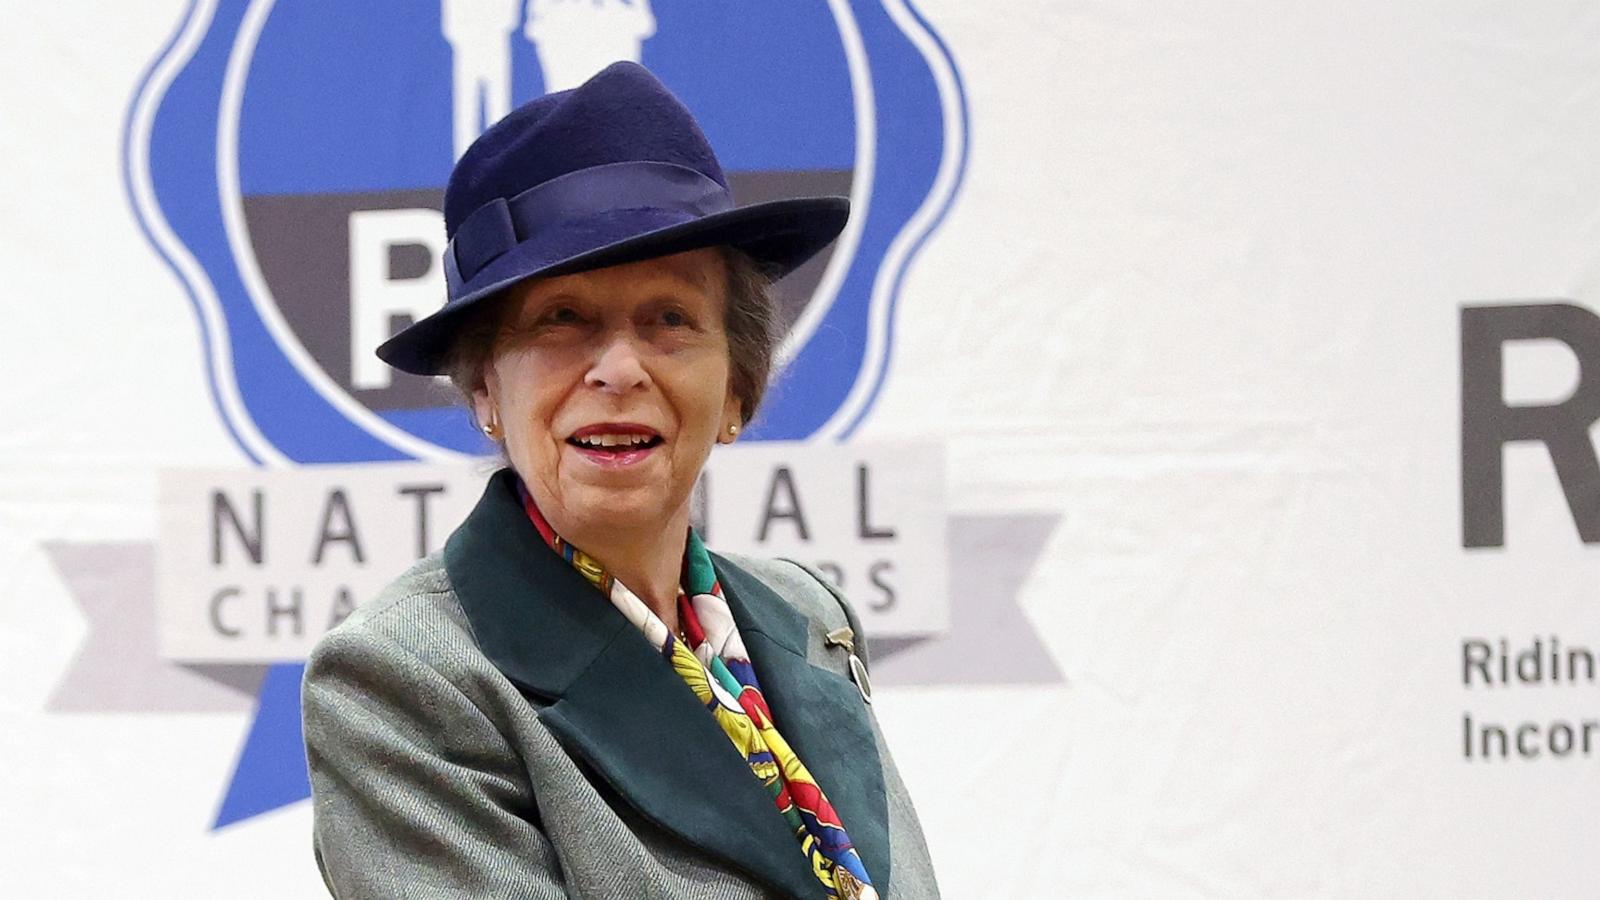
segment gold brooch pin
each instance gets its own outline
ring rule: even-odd
[[[872,692],[870,681],[865,665],[856,654],[854,650],[854,631],[847,626],[829,632],[825,637],[825,643],[829,646],[842,647],[848,654],[848,665],[851,678],[866,703],[870,704]]]

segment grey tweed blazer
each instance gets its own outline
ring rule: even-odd
[[[741,757],[669,665],[578,573],[543,544],[522,512],[509,477],[501,472],[442,553],[423,560],[320,640],[308,663],[303,690],[304,729],[313,795],[315,855],[329,890],[337,898],[815,898],[825,896],[796,840]],[[934,876],[918,820],[867,702],[849,678],[848,651],[823,641],[828,631],[855,628],[858,656],[867,657],[854,616],[843,600],[810,571],[790,562],[713,557],[716,569],[779,727],[834,803],[882,897],[903,900],[938,897]]]

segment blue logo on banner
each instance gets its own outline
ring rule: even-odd
[[[124,148],[126,188],[147,238],[182,282],[198,319],[213,404],[240,449],[259,465],[462,459],[489,449],[447,390],[433,380],[394,372],[372,357],[376,344],[442,303],[442,189],[456,157],[484,127],[521,101],[576,85],[614,59],[631,58],[646,64],[685,101],[704,127],[742,204],[802,194],[847,193],[855,203],[851,224],[832,249],[779,284],[782,371],[749,438],[843,440],[872,408],[889,366],[896,300],[908,266],[955,197],[967,159],[965,107],[957,71],[942,43],[907,0],[851,0],[750,4],[727,0],[596,0],[591,4],[526,0],[193,0],[181,25],[145,74],[129,111]],[[276,665],[263,681],[255,717],[215,824],[225,825],[308,797],[298,706],[299,665]]]

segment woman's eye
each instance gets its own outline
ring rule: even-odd
[[[551,310],[543,317],[543,321],[548,324],[565,325],[573,325],[582,323],[582,317],[574,308],[562,306]]]
[[[680,310],[670,309],[663,312],[660,317],[661,324],[671,328],[691,326],[692,321],[687,314]]]

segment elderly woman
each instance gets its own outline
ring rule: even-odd
[[[765,279],[795,268],[837,236],[848,213],[843,198],[791,200],[734,208],[720,167],[689,112],[642,67],[619,62],[577,88],[534,100],[485,133],[458,162],[446,194],[448,304],[383,345],[378,355],[405,372],[449,374],[508,462],[440,554],[424,559],[318,643],[306,671],[303,715],[314,802],[316,860],[336,897],[928,898],[938,895],[921,830],[868,704],[862,637],[848,604],[811,571],[791,562],[725,558],[709,552],[688,525],[689,494],[714,443],[731,443],[756,410],[769,373],[772,313]]]

